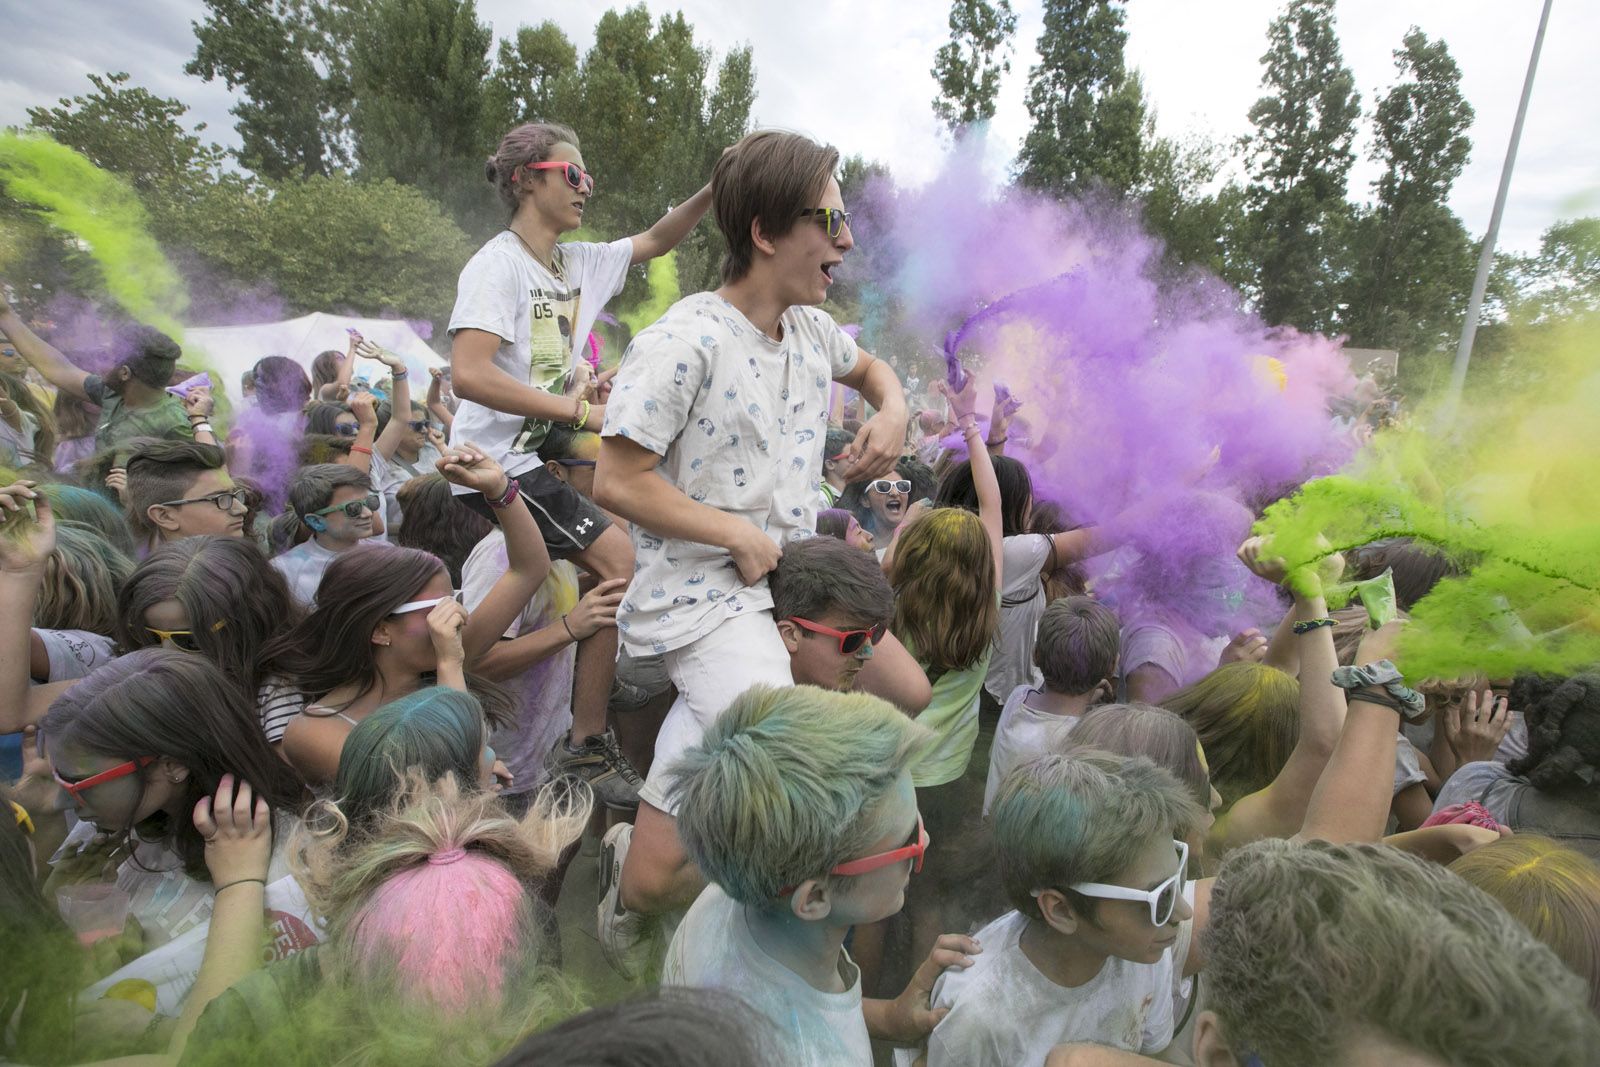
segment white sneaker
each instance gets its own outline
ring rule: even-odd
[[[627,911],[622,904],[620,894],[621,871],[631,842],[632,824],[620,822],[605,834],[600,851],[599,898],[597,906],[597,924],[598,938],[604,958],[627,981],[639,981],[648,967],[651,943],[649,917]]]

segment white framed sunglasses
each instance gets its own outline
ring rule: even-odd
[[[459,592],[448,596],[417,600],[403,603],[394,609],[390,614],[399,615],[419,611],[432,609],[440,603],[452,600],[460,603],[462,598]]]
[[[1085,896],[1103,899],[1145,901],[1148,905],[1152,922],[1155,927],[1165,926],[1170,920],[1187,881],[1188,844],[1174,839],[1178,863],[1175,875],[1149,890],[1139,890],[1130,887],[1097,883],[1079,883],[1068,886],[1071,890]]]

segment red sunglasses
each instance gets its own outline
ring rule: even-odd
[[[925,853],[930,843],[920,811],[913,842],[899,848],[850,861],[837,865],[829,873],[836,876],[857,876],[910,859],[915,861],[911,872],[921,874]],[[779,896],[786,896],[792,893],[798,886],[788,886],[779,890]]]
[[[567,162],[551,161],[550,162],[530,163],[523,166],[523,170],[532,170],[563,169],[566,182],[573,189],[582,192],[592,192],[594,188],[594,178],[575,164]]]
[[[71,795],[76,802],[82,802],[82,793],[98,785],[124,777],[137,772],[156,760],[155,756],[145,756],[122,763],[107,770],[79,780],[71,781],[63,777],[52,768],[52,774],[56,782]]]
[[[864,645],[875,644],[881,641],[887,632],[887,623],[880,623],[868,629],[842,631],[799,617],[789,617],[790,621],[809,631],[837,638],[839,642],[839,651],[841,655],[852,655],[860,651]]]

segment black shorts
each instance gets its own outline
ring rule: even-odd
[[[522,497],[536,521],[552,558],[567,558],[580,553],[592,545],[612,522],[598,506],[540,465],[517,476]],[[498,525],[496,514],[481,493],[467,493],[455,496],[457,502]]]

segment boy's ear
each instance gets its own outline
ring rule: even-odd
[[[779,620],[776,624],[781,639],[790,655],[794,655],[798,649],[799,642],[801,638],[799,628],[792,622],[788,620]]]
[[[1193,1042],[1193,1060],[1197,1067],[1238,1067],[1238,1060],[1229,1047],[1215,1011],[1205,1010],[1196,1015]]]
[[[811,879],[801,883],[790,895],[789,900],[790,907],[796,917],[804,921],[814,922],[826,919],[832,910],[831,892],[823,879]]]
[[[179,528],[179,523],[171,508],[161,504],[152,504],[146,510],[146,516],[149,522],[159,530],[175,534]]]
[[[1066,935],[1075,933],[1081,918],[1061,891],[1054,889],[1046,889],[1038,892],[1035,897],[1044,922],[1056,931]]]
[[[769,256],[775,252],[775,243],[773,238],[768,235],[768,230],[763,221],[759,216],[751,220],[751,237],[754,248]]]

